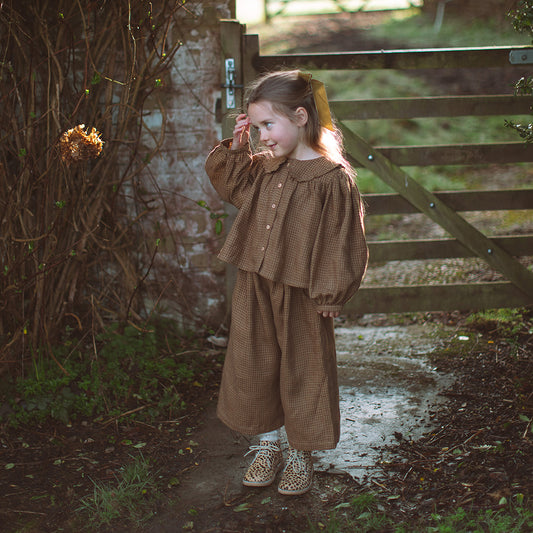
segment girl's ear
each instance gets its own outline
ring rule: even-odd
[[[308,119],[308,115],[307,110],[303,107],[298,107],[295,111],[294,115],[296,124],[301,127],[305,126],[306,123],[307,125]]]

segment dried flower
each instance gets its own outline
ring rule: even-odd
[[[104,141],[101,140],[99,132],[94,128],[92,128],[90,134],[88,128],[85,132],[85,125],[81,124],[63,133],[59,141],[59,147],[62,159],[68,166],[73,162],[86,160],[98,157],[102,150]]]

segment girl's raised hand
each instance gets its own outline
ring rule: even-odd
[[[249,138],[249,130],[251,122],[250,121],[246,114],[239,114],[236,119],[236,123],[233,132],[233,138],[231,148],[232,150],[236,150],[244,146],[248,142]]]

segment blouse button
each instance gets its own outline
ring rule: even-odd
[[[278,188],[281,188],[282,187],[282,183],[278,183]]]
[[[266,227],[267,230],[270,230],[271,229],[271,225],[269,224],[267,224]]]
[[[265,247],[263,247],[265,246],[261,247],[261,251],[265,251]]]
[[[276,208],[276,204],[274,202],[271,207],[274,209]]]

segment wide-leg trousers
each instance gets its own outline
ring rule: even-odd
[[[339,397],[333,319],[321,317],[305,289],[293,287],[266,279],[254,273],[239,270],[233,295],[231,326],[227,352],[224,364],[217,411],[219,418],[233,430],[246,435],[254,435],[270,431],[284,426],[291,446],[300,450],[318,450],[335,448],[339,440],[340,426]]]

